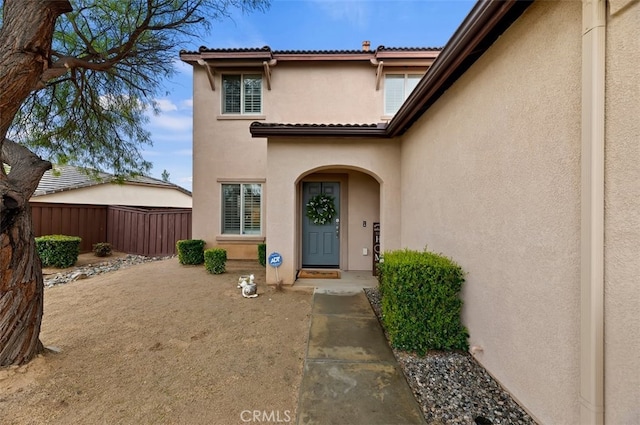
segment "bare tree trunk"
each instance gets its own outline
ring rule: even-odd
[[[0,366],[26,363],[43,350],[39,337],[43,308],[43,279],[40,261],[36,254],[34,237],[31,231],[31,218],[30,209],[28,203],[24,208],[2,215],[2,233],[0,233],[0,319]]]
[[[0,156],[12,165],[11,172],[0,179],[0,366],[26,363],[43,350],[39,337],[43,308],[43,280],[41,264],[35,248],[35,241],[32,229],[31,210],[28,202],[44,172],[51,167],[51,163],[42,160],[25,148],[9,140],[4,140]]]
[[[35,191],[43,173],[51,167],[50,163],[39,158],[27,149],[5,138],[16,113],[30,92],[42,86],[44,76],[50,64],[50,53],[55,21],[59,15],[72,10],[68,0],[5,0],[3,6],[3,25],[0,29],[0,162],[12,165],[8,175],[0,164],[0,366],[26,363],[43,349],[39,336],[43,310],[43,280],[40,260],[37,256],[28,201]]]

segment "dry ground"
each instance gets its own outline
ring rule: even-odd
[[[0,370],[0,423],[12,424],[242,424],[242,411],[279,412],[280,418],[295,418],[311,309],[311,293],[287,290],[278,292],[264,285],[264,268],[253,262],[228,262],[226,275],[209,275],[202,266],[181,266],[174,258],[136,266],[80,281],[45,289],[45,310],[41,339],[46,346],[60,347],[61,353],[48,353],[23,367]],[[251,273],[257,276],[259,298],[243,299],[236,287],[238,275]]]

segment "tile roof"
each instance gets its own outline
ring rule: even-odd
[[[325,136],[329,133],[337,137],[345,136],[354,137],[385,137],[386,124],[382,123],[376,124],[323,124],[301,123],[297,124],[285,123],[268,123],[255,121],[250,126],[250,131],[253,137],[267,137],[271,135],[304,136]]]
[[[88,174],[78,167],[67,165],[63,166],[54,166],[54,170],[47,171],[43,176],[34,194],[34,197],[65,191],[98,185],[112,182],[116,180],[116,176],[107,173],[99,172],[95,172],[95,177]],[[191,196],[189,191],[172,183],[146,176],[139,176],[126,179],[125,183],[161,186],[178,190]]]
[[[281,128],[285,127],[292,128],[351,128],[355,127],[362,128],[383,128],[385,124],[379,124],[371,123],[373,124],[341,123],[334,124],[312,123],[269,123],[256,121],[251,124],[252,127],[277,127]]]
[[[348,54],[374,54],[379,51],[394,52],[414,52],[418,51],[427,52],[434,52],[441,51],[443,47],[388,47],[381,45],[374,50],[350,49],[341,50],[337,49],[305,50],[292,50],[288,49],[282,50],[273,50],[268,46],[253,48],[211,48],[201,45],[197,51],[181,50],[179,54],[219,53],[269,53],[281,55],[285,55],[289,54],[296,55],[307,55]]]
[[[434,47],[402,47],[398,48],[394,47],[386,47],[381,45],[376,50],[363,50],[359,49],[345,50],[274,50],[273,54],[320,54],[324,55],[329,54],[374,54],[381,51],[394,52],[407,52],[424,51],[429,52],[442,50],[442,48]]]

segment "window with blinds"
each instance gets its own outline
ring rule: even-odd
[[[384,115],[394,115],[400,108],[409,95],[417,85],[422,77],[420,74],[387,74],[385,77],[385,83],[384,93],[385,97],[384,104]]]
[[[261,200],[262,184],[222,184],[222,234],[252,235],[257,235],[261,234]]]
[[[261,105],[262,85],[262,76],[259,74],[241,74],[237,75],[222,75],[222,114],[260,114],[262,111]]]

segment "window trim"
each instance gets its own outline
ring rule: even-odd
[[[215,239],[229,241],[241,239],[242,240],[255,240],[264,239],[264,179],[240,179],[236,180],[218,179],[220,190],[220,229],[219,236]],[[260,228],[258,233],[244,233],[244,199],[243,194],[245,185],[256,185],[260,186],[260,205],[259,224]],[[224,185],[240,185],[240,205],[239,210],[240,216],[239,233],[225,233],[224,212],[225,205],[224,194]]]
[[[383,117],[393,117],[398,111],[402,106],[424,75],[424,73],[421,74],[416,72],[406,72],[402,73],[398,72],[389,72],[384,74],[384,79],[383,102]],[[387,112],[387,79],[391,76],[403,76],[403,99],[396,111],[392,113]],[[409,85],[410,77],[417,77],[416,83],[410,91],[407,91]]]
[[[221,79],[220,112],[219,119],[234,119],[232,118],[240,119],[244,117],[250,117],[248,119],[255,117],[260,117],[264,116],[263,112],[264,100],[264,75],[260,72],[230,72],[221,74]],[[245,97],[244,86],[245,76],[260,76],[260,112],[245,112]],[[240,76],[240,112],[225,112],[225,87],[224,82],[226,76]]]

